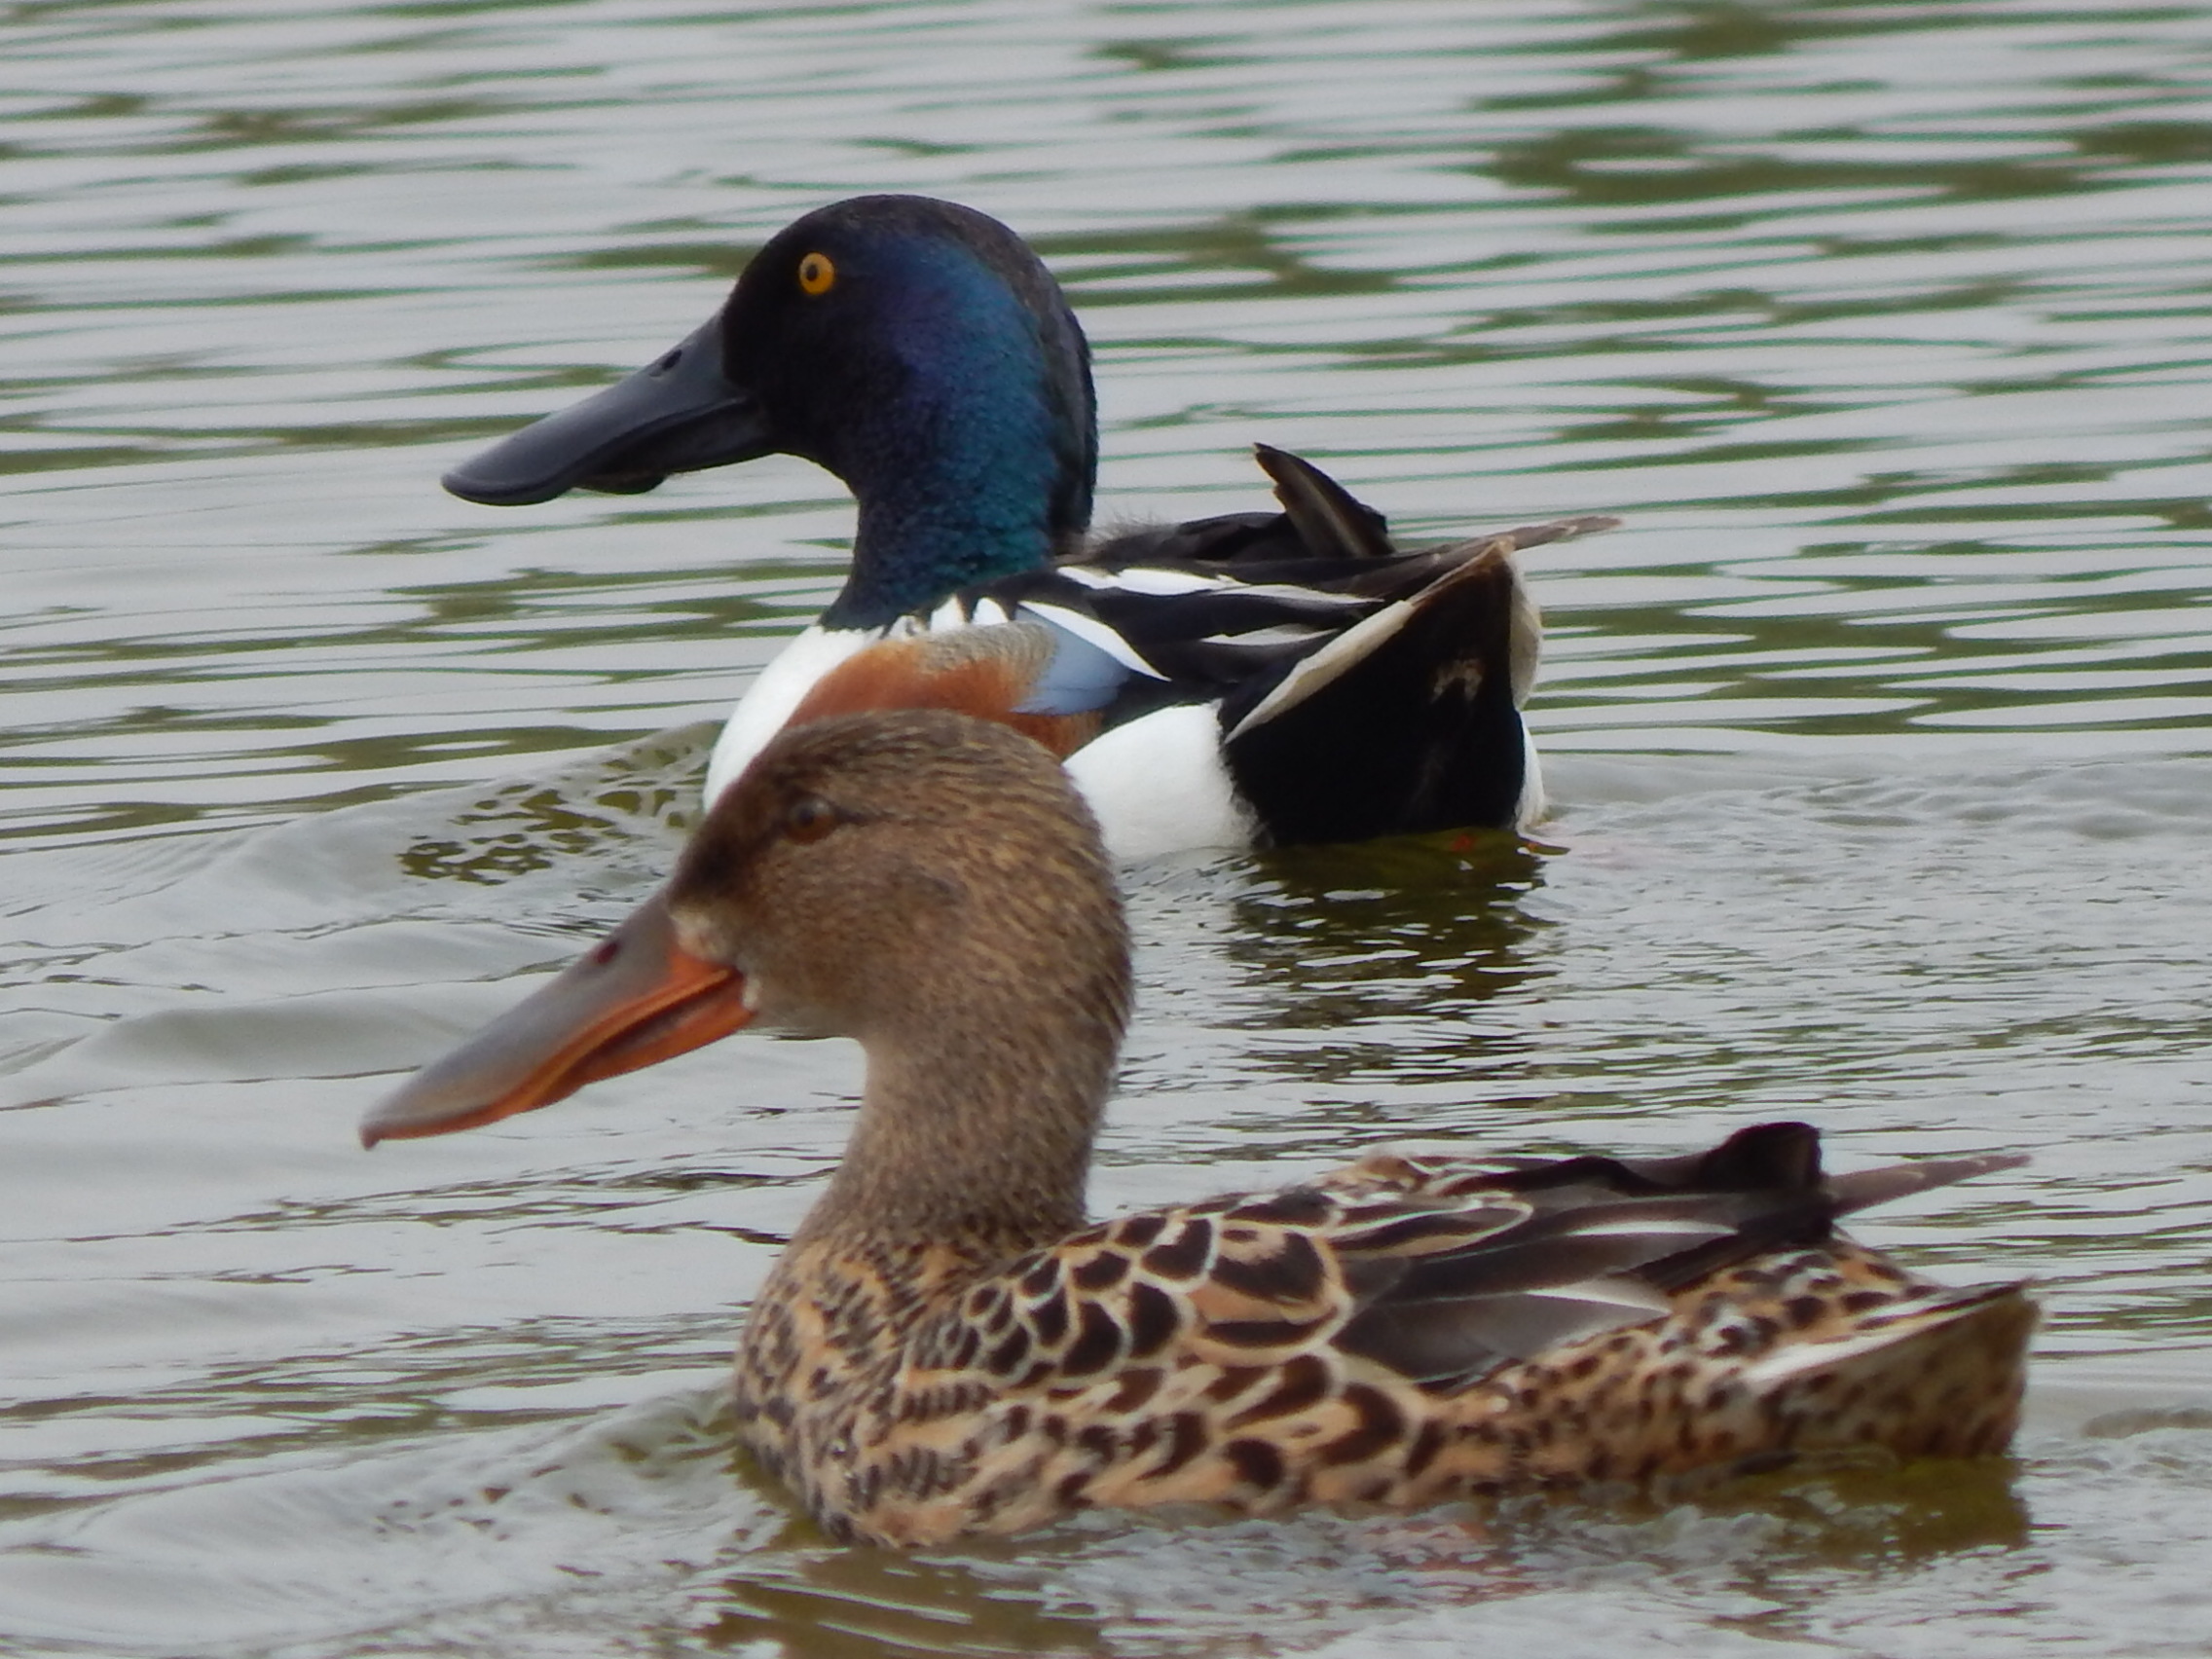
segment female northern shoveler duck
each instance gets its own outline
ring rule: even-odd
[[[492,505],[544,501],[571,488],[642,492],[673,473],[789,453],[820,463],[848,484],[860,507],[850,575],[833,604],[752,685],[721,736],[709,768],[710,803],[793,715],[870,707],[943,706],[1016,723],[1068,761],[1121,858],[1196,846],[1329,841],[1469,826],[1520,827],[1541,807],[1540,782],[1519,711],[1534,675],[1540,625],[1510,558],[1514,550],[1613,523],[1593,517],[1518,529],[1415,554],[1393,549],[1381,517],[1296,456],[1259,450],[1283,508],[1087,540],[1096,461],[1096,423],[1087,342],[1057,284],[1023,241],[985,214],[928,198],[872,195],[813,211],[776,236],[749,265],[718,317],[646,368],[579,405],[531,425],[447,476],[452,493]],[[1018,618],[1032,635],[968,640],[945,659],[931,646],[948,631]]]
[[[367,1144],[489,1123],[760,1021],[859,1038],[868,1060],[863,1100],[846,1156],[753,1304],[737,1358],[736,1409],[743,1442],[838,1537],[905,1545],[1034,1526],[1081,1506],[1205,1501],[1262,1514],[1308,1502],[1420,1503],[1526,1484],[1649,1479],[1700,1467],[1771,1466],[1798,1454],[1873,1446],[1900,1456],[1997,1454],[2014,1428],[2034,1308],[2020,1287],[1939,1289],[1835,1233],[1837,1216],[2020,1161],[1995,1155],[1824,1176],[1812,1128],[1767,1124],[1686,1158],[1503,1161],[1383,1148],[1309,1184],[1087,1222],[1084,1185],[1129,1000],[1128,951],[1110,868],[1082,802],[1044,751],[1001,726],[935,710],[839,717],[783,732],[709,813],[668,886],[580,963],[373,1110],[361,1129]]]

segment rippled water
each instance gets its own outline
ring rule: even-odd
[[[281,0],[73,0],[0,11],[0,472],[10,601],[0,618],[0,1646],[17,1653],[1388,1652],[2201,1653],[2212,1536],[2211,564],[2208,560],[2212,18],[2188,5],[1427,2],[690,7],[672,0],[424,6]],[[1255,438],[1313,453],[1419,535],[1576,510],[1621,513],[1624,529],[1530,557],[1553,640],[1534,718],[1559,804],[1538,850],[1444,843],[1167,862],[1131,871],[1142,1004],[1095,1193],[1101,1208],[1294,1176],[1386,1134],[1467,1134],[1499,1146],[1660,1148],[1781,1113],[1822,1121],[1839,1161],[2019,1146],[2035,1164],[1876,1220],[1866,1234],[1958,1279],[2035,1273],[2049,1304],[2031,1425],[2014,1465],[1751,1486],[1678,1508],[1579,1502],[1259,1526],[1106,1519],[914,1560],[825,1547],[731,1464],[716,1390],[737,1311],[836,1153],[858,1066],[843,1047],[745,1039],[492,1131],[360,1155],[350,1124],[382,1088],[624,910],[668,861],[714,713],[835,585],[850,508],[830,480],[790,461],[505,514],[439,495],[444,466],[687,332],[757,241],[805,207],[874,188],[950,194],[1014,222],[1068,282],[1099,348],[1108,500],[1134,517],[1250,505]]]

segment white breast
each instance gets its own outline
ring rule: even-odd
[[[1167,708],[1111,729],[1068,758],[1066,766],[1099,822],[1108,852],[1118,860],[1133,861],[1198,847],[1245,847],[1251,844],[1256,827],[1255,816],[1235,791],[1222,750],[1220,721],[1210,704]]]
[[[875,631],[829,630],[815,623],[804,630],[763,670],[741,698],[714,746],[702,799],[709,808],[786,723],[809,690],[836,666],[880,641],[885,636]]]

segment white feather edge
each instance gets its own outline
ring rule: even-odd
[[[1296,665],[1277,685],[1224,735],[1224,745],[1286,708],[1324,688],[1405,626],[1419,602],[1419,596],[1395,602],[1350,627]],[[1512,823],[1517,831],[1525,831],[1540,818],[1548,805],[1538,753],[1531,733],[1523,725],[1524,781]],[[1515,705],[1525,702],[1534,677],[1535,652],[1522,650],[1517,644],[1511,667]],[[1522,589],[1516,591],[1516,641],[1540,628],[1540,616]]]
[[[1081,612],[1049,604],[1031,602],[1017,607],[1017,613],[1062,631],[1089,645],[1132,671],[1157,680],[1166,678],[1161,672],[1144,659],[1124,638],[1103,623]]]
[[[1803,1374],[1823,1370],[1898,1344],[1942,1321],[1925,1316],[1945,1309],[1912,1309],[1922,1318],[1903,1318],[1861,1329],[1843,1337],[1794,1343],[1745,1368],[1741,1381],[1753,1391]]]
[[[1579,1223],[1570,1230],[1573,1237],[1621,1237],[1653,1236],[1681,1238],[1715,1239],[1730,1235],[1736,1229],[1727,1223],[1687,1216],[1656,1219],[1642,1216],[1625,1216],[1617,1220],[1595,1223]]]
[[[714,746],[703,792],[703,803],[710,808],[786,723],[810,689],[835,667],[887,638],[889,631],[828,629],[816,622],[800,632],[757,676],[739,700]]]
[[[1294,666],[1277,685],[1227,732],[1224,741],[1230,741],[1323,688],[1399,631],[1414,613],[1412,601],[1396,601],[1363,619]]]
[[[1667,1295],[1654,1287],[1625,1278],[1587,1280],[1575,1284],[1508,1293],[1559,1302],[1618,1309],[1658,1316],[1669,1312],[1673,1306]]]
[[[999,602],[985,598],[971,612],[950,600],[925,615],[900,619],[881,629],[830,629],[817,622],[803,629],[759,674],[738,701],[712,750],[702,801],[710,807],[784,726],[814,685],[841,664],[876,645],[952,629],[1005,625],[1015,617]],[[1066,628],[1067,620],[1055,614],[1039,619]],[[1127,663],[1127,646],[1121,644],[1116,659]],[[1068,631],[1088,641],[1091,635],[1069,626]]]
[[[1258,599],[1272,599],[1304,607],[1357,608],[1369,603],[1361,596],[1281,583],[1251,582],[1231,573],[1200,572],[1136,565],[1111,570],[1064,564],[1055,572],[1059,577],[1093,591],[1117,590],[1136,596],[1165,599],[1233,591]]]

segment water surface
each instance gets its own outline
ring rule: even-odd
[[[1561,1652],[2200,1653],[2212,1526],[2211,1059],[2212,570],[2207,564],[2211,18],[2186,5],[1698,5],[1612,0],[720,7],[655,0],[443,6],[82,0],[0,12],[0,478],[11,601],[0,620],[0,1645],[20,1653],[1391,1653],[1541,1643]],[[1750,1485],[1690,1505],[1546,1504],[1258,1525],[1109,1518],[911,1560],[826,1547],[730,1461],[717,1392],[737,1313],[837,1154],[858,1074],[848,1048],[746,1038],[488,1132],[359,1154],[350,1125],[379,1091],[612,921],[658,879],[691,804],[712,717],[836,583],[851,509],[832,481],[792,461],[501,514],[437,493],[446,465],[687,333],[767,234],[824,200],[878,188],[953,195],[1015,223],[1062,275],[1098,347],[1110,510],[1179,517],[1253,503],[1252,440],[1311,453],[1419,537],[1580,510],[1621,513],[1624,529],[1530,556],[1553,634],[1533,718],[1558,804],[1535,849],[1482,839],[1166,861],[1130,871],[1141,1006],[1093,1196],[1101,1209],[1300,1176],[1385,1135],[1461,1135],[1502,1148],[1670,1148],[1775,1115],[1822,1122],[1837,1161],[2018,1147],[2034,1164],[1870,1220],[1865,1235],[1954,1279],[2036,1275],[2049,1308],[2030,1425],[2013,1464]]]

